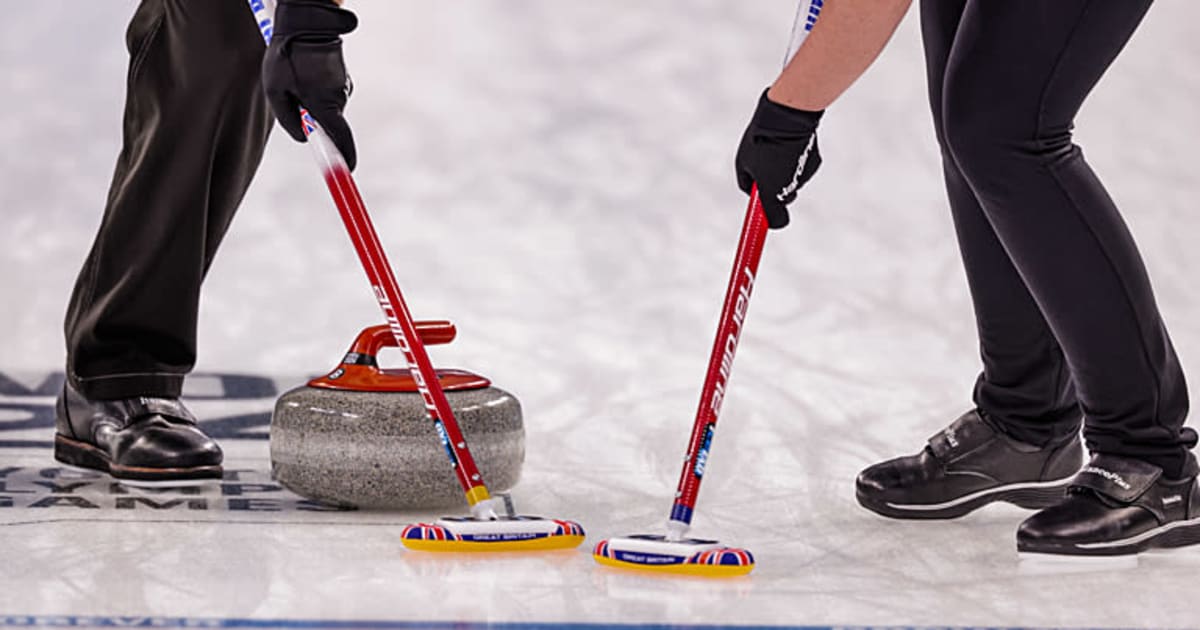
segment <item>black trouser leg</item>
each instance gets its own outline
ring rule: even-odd
[[[1040,310],[995,233],[979,203],[946,145],[943,115],[943,78],[967,0],[925,0],[921,5],[929,94],[937,137],[943,149],[943,168],[951,209],[976,316],[983,367],[975,388],[975,403],[990,421],[1020,441],[1041,445],[1078,432],[1082,418],[1063,354]]]
[[[942,75],[940,113],[943,146],[959,170],[1065,356],[1085,419],[1085,435],[1092,450],[1148,460],[1175,476],[1193,470],[1196,433],[1183,427],[1188,407],[1185,379],[1161,318],[1138,250],[1114,203],[1071,139],[1073,120],[1082,103],[1131,36],[1151,3],[1147,0],[1016,0],[994,1],[968,0],[964,6]],[[1003,319],[1026,307],[997,301],[978,316],[982,323]],[[987,251],[994,243],[960,227],[964,252]],[[972,290],[992,291],[993,276],[972,279]],[[1021,345],[1014,340],[997,340],[1004,353]],[[1031,329],[1026,337],[1043,334]]]
[[[75,286],[65,324],[69,379],[87,397],[179,396],[184,375],[194,366],[199,295],[202,280],[261,159],[272,121],[260,85],[260,68],[264,45],[245,0],[142,0],[129,26],[126,39],[131,57],[124,122],[124,145],[117,163],[101,226]]]

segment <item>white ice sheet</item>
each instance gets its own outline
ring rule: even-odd
[[[0,449],[14,508],[0,507],[0,626],[13,614],[232,618],[763,624],[866,624],[1198,627],[1200,616],[1190,596],[1200,564],[1197,554],[1150,557],[1134,570],[1038,575],[1020,571],[1012,536],[1024,513],[1001,505],[949,524],[899,523],[876,518],[853,503],[852,477],[874,460],[910,451],[967,406],[977,363],[972,315],[940,185],[940,168],[927,112],[917,29],[911,15],[882,60],[823,121],[824,168],[798,204],[792,228],[771,234],[696,521],[698,533],[749,547],[761,560],[752,578],[729,582],[654,579],[599,570],[583,552],[540,557],[434,559],[400,550],[400,524],[422,515],[312,513],[267,487],[260,503],[231,503],[243,484],[268,484],[265,441],[227,438],[231,469],[248,471],[205,498],[205,509],[119,508],[106,483],[91,482],[72,491],[95,509],[53,499],[47,508],[23,507],[52,495],[48,427],[16,429],[31,404],[44,425],[50,396],[0,397],[0,440],[35,444]],[[529,459],[516,498],[524,511],[578,518],[595,537],[655,529],[666,515],[744,206],[732,180],[732,154],[759,92],[776,71],[792,18],[789,1],[688,0],[391,2],[355,2],[363,20],[346,47],[357,88],[349,114],[360,139],[359,182],[416,316],[456,320],[460,339],[433,354],[439,364],[479,370],[522,398],[529,432]],[[35,384],[62,364],[61,317],[75,275],[94,232],[119,144],[129,0],[1,0],[0,66],[6,110],[0,128],[0,370]],[[307,153],[279,132],[208,281],[201,322],[199,371],[273,376],[323,371],[335,362],[358,329],[379,319],[368,290]],[[1199,8],[1193,2],[1160,1],[1079,120],[1078,139],[1120,203],[1139,241],[1185,367],[1199,357],[1200,181],[1194,157],[1200,134]],[[210,419],[269,411],[270,395],[241,401],[193,400],[196,411]]]

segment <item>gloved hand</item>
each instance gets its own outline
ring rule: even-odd
[[[735,162],[739,188],[749,194],[754,184],[758,184],[761,199],[770,229],[778,229],[786,226],[789,221],[787,206],[796,199],[798,190],[814,175],[821,163],[816,134],[817,127],[824,111],[813,112],[796,109],[770,101],[764,91],[739,147]]]
[[[353,88],[343,61],[341,36],[357,28],[357,19],[354,14],[337,6],[332,0],[280,0],[276,12],[274,32],[263,62],[263,81],[266,94],[277,119],[285,130],[297,141],[307,141],[298,109],[303,106],[327,133],[343,155],[352,170],[356,165],[356,150],[351,130],[342,113]]]

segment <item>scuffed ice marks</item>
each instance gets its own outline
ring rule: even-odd
[[[1137,570],[1075,577],[1020,575],[1013,557],[1012,532],[1025,513],[999,505],[951,524],[884,522],[854,505],[853,476],[870,462],[912,452],[965,406],[978,363],[971,310],[949,220],[925,97],[919,35],[910,18],[880,62],[822,122],[824,165],[799,202],[789,229],[770,234],[695,518],[697,532],[753,549],[760,563],[752,580],[734,584],[684,583],[597,572],[585,554],[548,558],[432,559],[401,554],[396,537],[403,523],[439,514],[392,516],[367,513],[248,512],[251,522],[169,522],[193,497],[170,509],[56,506],[7,512],[49,514],[54,523],[0,525],[0,580],[6,601],[27,602],[33,614],[92,609],[98,592],[122,612],[298,618],[781,623],[1189,627],[1196,615],[1178,585],[1194,583],[1194,560],[1154,558]],[[514,498],[522,510],[578,518],[596,536],[656,530],[667,517],[745,204],[732,179],[732,154],[755,99],[778,68],[795,5],[789,1],[686,0],[586,2],[484,0],[480,2],[353,2],[364,20],[346,48],[358,88],[348,112],[361,137],[359,182],[415,317],[455,319],[461,336],[432,355],[437,365],[477,370],[522,399],[529,437],[525,474]],[[62,371],[61,320],[72,282],[95,229],[118,147],[125,67],[122,32],[135,2],[44,1],[6,5],[13,18],[0,23],[0,73],[12,91],[0,128],[0,288],[1,372]],[[201,320],[201,371],[270,375],[326,372],[361,326],[378,323],[377,307],[306,152],[278,133],[209,278]],[[1189,157],[1200,130],[1194,3],[1158,3],[1078,121],[1079,140],[1123,208],[1147,260],[1166,320],[1186,366],[1200,353],[1197,292],[1200,180]],[[253,483],[267,484],[265,442],[225,438],[231,468],[258,471]],[[0,450],[0,470],[15,465],[30,480],[54,464],[40,448]],[[268,398],[196,405],[196,413],[217,417],[269,412]],[[248,491],[242,497],[211,495],[207,518],[237,520],[222,500],[278,498]],[[48,442],[44,415],[18,439]],[[74,492],[89,500],[116,500],[88,485]],[[473,602],[453,597],[447,586],[480,594]],[[1125,605],[1131,582],[1139,585],[1139,606]],[[56,46],[35,45],[57,31]]]

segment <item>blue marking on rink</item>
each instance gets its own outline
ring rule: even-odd
[[[485,622],[440,622],[361,620],[258,619],[129,616],[24,615],[0,615],[0,628],[221,628],[344,629],[348,630],[369,629],[394,630],[857,630],[927,630],[921,626],[794,626],[674,624],[618,624],[571,622],[558,623],[514,622],[493,623]],[[1000,627],[972,626],[970,630],[1031,630],[1019,627]],[[951,626],[936,626],[937,630],[961,630]],[[1083,627],[1074,630],[1089,630]]]

